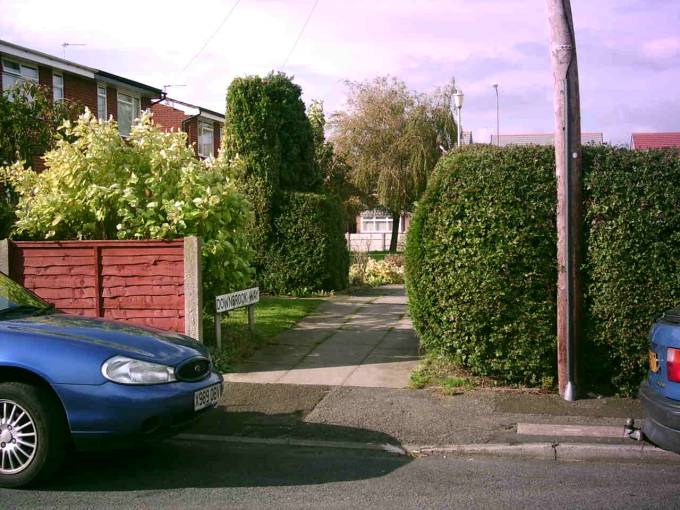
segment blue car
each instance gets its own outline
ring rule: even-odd
[[[129,445],[134,441],[171,435],[179,431],[218,403],[222,390],[222,376],[214,370],[208,350],[201,344],[186,336],[116,322],[57,313],[51,306],[0,272],[0,487],[17,487],[46,478],[57,468],[69,446],[85,449],[114,445]]]
[[[665,312],[654,322],[650,334],[649,367],[648,377],[641,385],[639,393],[645,416],[642,429],[643,434],[652,442],[665,449],[680,453],[680,307]]]

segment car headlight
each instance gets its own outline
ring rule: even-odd
[[[176,381],[176,379],[173,367],[134,359],[123,356],[114,356],[103,363],[101,370],[102,374],[106,379],[123,384],[158,384]]]

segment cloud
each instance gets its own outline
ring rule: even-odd
[[[463,125],[486,139],[489,130],[495,131],[495,93],[490,84],[497,82],[500,88],[502,132],[549,131],[553,127],[552,88],[545,3],[541,0],[398,0],[384,1],[346,0],[339,2],[321,0],[285,69],[303,87],[305,99],[323,99],[329,112],[342,106],[345,90],[342,80],[361,80],[388,74],[400,77],[412,88],[428,92],[454,76],[465,93]],[[87,0],[73,0],[67,3],[32,0],[4,0],[0,22],[0,38],[60,56],[62,42],[84,43],[88,46],[68,48],[69,59],[160,87],[166,84],[187,84],[170,91],[177,98],[220,111],[224,110],[226,87],[235,76],[280,70],[315,0],[243,0],[217,34],[185,72],[184,67],[216,29],[236,0],[205,0],[188,8],[186,2],[120,0],[104,16]],[[627,140],[632,129],[642,124],[651,129],[680,129],[680,118],[669,105],[680,104],[680,91],[677,85],[680,73],[680,3],[672,0],[599,0],[595,2],[573,2],[581,84],[583,130],[599,131],[621,143]],[[642,112],[630,105],[639,102]]]

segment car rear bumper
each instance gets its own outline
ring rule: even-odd
[[[56,385],[55,389],[64,404],[74,442],[79,449],[98,448],[102,446],[124,446],[137,441],[173,435],[181,431],[214,406],[194,412],[194,392],[215,384],[222,384],[223,378],[221,374],[211,373],[209,377],[197,382],[176,382],[165,384],[142,386],[124,385],[108,382],[101,385]]]
[[[644,381],[641,386],[638,394],[644,411],[645,417],[642,429],[643,433],[649,440],[662,448],[678,453],[680,453],[680,401],[676,401],[665,397],[650,387],[648,381]]]

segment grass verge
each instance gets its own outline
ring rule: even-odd
[[[473,389],[483,388],[501,392],[540,393],[553,393],[555,389],[552,385],[552,380],[546,381],[545,386],[538,388],[532,388],[519,385],[504,385],[492,378],[472,375],[469,370],[461,367],[451,360],[427,354],[411,374],[409,386],[414,389],[429,389],[445,395],[457,395]]]
[[[418,367],[410,374],[410,387],[416,389],[430,388],[438,391],[445,395],[451,395],[460,394],[479,386],[487,386],[488,382],[477,377],[472,376],[463,369],[450,361],[429,355],[422,359]]]
[[[248,329],[247,309],[238,309],[228,314],[223,314],[222,321],[222,349],[218,352],[215,346],[214,320],[212,316],[204,316],[204,328],[206,339],[209,345],[215,366],[222,372],[229,372],[234,364],[248,357],[260,347],[267,344],[280,333],[290,328],[300,320],[314,311],[324,300],[318,299],[282,297],[274,296],[265,296],[255,307],[255,326],[252,332]]]

